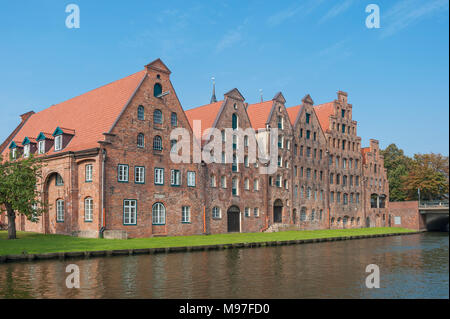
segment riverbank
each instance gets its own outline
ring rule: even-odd
[[[412,230],[401,228],[364,228],[360,229],[321,230],[307,231],[291,231],[271,233],[240,233],[190,236],[168,237],[139,238],[124,240],[113,240],[82,238],[60,235],[47,235],[35,233],[18,232],[18,240],[7,240],[7,232],[0,230],[0,262],[60,258],[72,258],[135,254],[205,250],[247,247],[256,247],[295,244],[376,237],[417,233]]]

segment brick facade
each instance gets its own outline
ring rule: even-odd
[[[361,149],[361,140],[356,131],[357,122],[352,119],[352,105],[347,103],[347,94],[339,90],[337,100],[315,107],[309,94],[304,98],[301,105],[287,108],[284,96],[280,92],[270,101],[248,105],[238,89],[232,89],[220,101],[184,112],[170,80],[170,71],[159,58],[145,67],[143,71],[86,94],[84,100],[70,100],[59,106],[47,109],[48,122],[54,116],[60,122],[37,128],[45,113],[29,114],[26,121],[5,141],[4,146],[14,141],[19,148],[24,137],[36,138],[40,132],[46,132],[46,154],[42,155],[46,164],[40,189],[45,202],[49,204],[49,209],[36,224],[19,215],[17,226],[18,230],[96,237],[104,230],[124,232],[130,237],[140,237],[221,233],[232,231],[257,232],[265,230],[274,223],[288,224],[300,229],[344,228],[388,225],[389,199],[387,178],[377,140],[371,140],[369,148]],[[258,140],[257,146],[267,152],[270,128],[279,128],[279,146],[276,172],[272,174],[260,174],[260,168],[268,165],[257,159],[253,162],[248,144]],[[209,153],[221,161],[214,163],[194,160],[194,147],[205,148],[216,138],[222,139],[222,145],[236,141],[233,151],[237,159],[236,171],[232,159],[227,157],[225,165],[221,162],[222,154]],[[95,108],[100,99],[108,99],[93,119],[80,119],[80,125],[65,118],[63,112],[57,116],[51,113],[76,107]],[[189,154],[187,162],[176,163],[171,160],[173,139],[183,146],[182,136],[171,136],[173,129],[185,128],[189,134]],[[206,128],[213,127],[223,132],[235,125],[244,130],[254,128],[257,132],[235,138],[231,135],[207,137],[200,141]],[[54,138],[51,133],[59,124],[64,133],[62,152],[53,152]],[[57,219],[58,201],[64,201],[64,220]],[[371,198],[377,195],[377,207],[371,207]],[[190,178],[195,177],[195,183],[188,186],[188,173]],[[195,120],[203,127],[196,133]],[[10,150],[4,147],[3,155],[9,156]],[[60,186],[56,181],[58,174],[63,182]],[[95,125],[96,132],[85,132]],[[103,117],[109,118],[108,123],[101,123]],[[384,207],[378,203],[382,195]],[[87,171],[92,172],[91,178],[87,179]],[[91,206],[92,216],[87,218],[89,210]],[[6,222],[5,216],[0,216],[0,221]]]

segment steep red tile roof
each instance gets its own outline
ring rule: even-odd
[[[334,114],[334,102],[328,102],[330,103],[326,103],[314,106],[314,108],[315,112],[320,124],[323,131],[324,132],[326,132],[329,128],[330,124],[329,117]]]
[[[253,128],[256,132],[259,129],[264,129],[269,119],[269,117],[274,101],[271,100],[269,101],[253,104],[248,105],[247,109],[247,113],[248,115]]]
[[[192,130],[194,130],[193,121],[197,120],[201,121],[201,136],[198,136],[197,132],[193,132],[196,134],[196,138],[200,139],[203,135],[206,129],[212,128],[221,107],[224,101],[223,100],[210,104],[208,104],[187,110],[185,113],[187,117]]]
[[[69,143],[62,151],[77,151],[97,147],[100,140],[104,140],[103,133],[110,130],[123,109],[141,82],[144,78],[147,71],[143,70],[131,75],[78,96],[66,101],[52,106],[42,111],[32,115],[24,125],[13,138],[14,141],[20,141],[20,146],[25,137],[33,138],[37,138],[40,132],[54,132],[57,127],[71,134],[76,133]],[[46,154],[54,154],[53,149]],[[9,152],[8,146],[3,153]]]
[[[304,105],[296,105],[298,106],[293,106],[286,109],[292,125],[293,127],[295,124],[295,122],[300,111],[302,110],[303,106]]]

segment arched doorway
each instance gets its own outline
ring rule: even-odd
[[[227,231],[230,232],[240,232],[240,211],[239,207],[235,206],[232,206],[228,209],[227,214]]]
[[[57,203],[59,201],[60,203],[64,201],[64,181],[61,175],[57,172],[53,172],[49,174],[45,179],[43,191],[43,200],[47,211],[43,213],[41,218],[42,222],[42,229],[43,233],[49,234],[53,234],[58,233],[58,228],[62,228],[65,223],[61,221],[61,217],[63,221],[68,221],[68,216],[63,216],[65,215],[64,208],[60,208],[66,205],[60,205],[59,209],[61,209],[60,213],[59,220],[57,214],[58,208]]]
[[[293,217],[292,221],[293,219],[293,224],[296,224],[297,218],[297,210],[295,209],[293,209]]]
[[[279,199],[278,199],[274,202],[273,211],[273,215],[274,213],[273,219],[274,223],[281,223],[282,221],[282,214],[283,204],[281,200]]]

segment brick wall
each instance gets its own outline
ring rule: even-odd
[[[418,207],[418,201],[407,201],[403,202],[390,202],[390,210],[389,215],[391,223],[391,227],[400,227],[417,230],[424,230],[425,226],[424,217],[420,215]],[[401,223],[396,225],[396,218],[398,216],[397,220]]]

